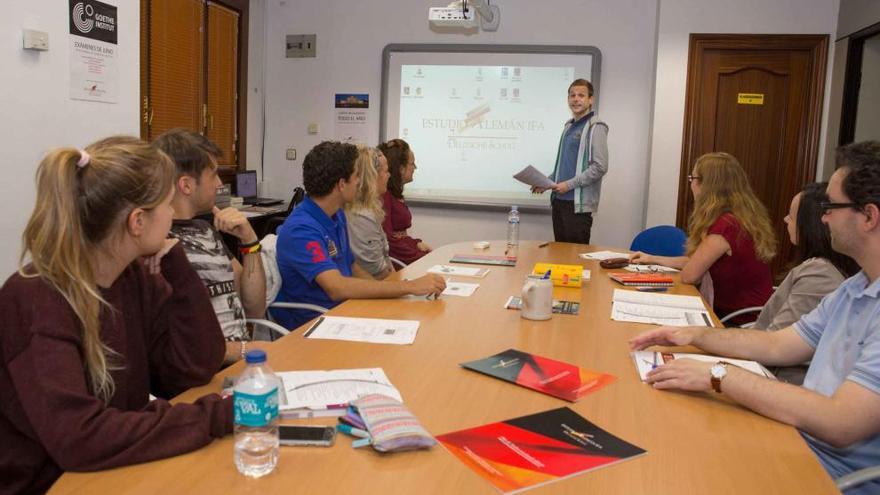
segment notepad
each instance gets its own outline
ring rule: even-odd
[[[638,292],[629,290],[615,289],[613,294],[611,315],[612,319],[618,321],[677,326],[713,326],[709,313],[701,298],[695,296],[673,295]]]
[[[654,367],[655,362],[658,366],[673,361],[671,360],[687,358],[705,362],[715,363],[719,361],[724,361],[728,363],[739,367],[761,376],[775,379],[774,375],[759,363],[754,361],[734,359],[708,355],[689,353],[678,353],[654,351],[636,351],[631,353],[642,381],[646,381],[646,376]]]
[[[508,266],[516,266],[517,256],[476,255],[474,254],[456,254],[450,259],[450,263],[474,264],[481,265]]]
[[[381,368],[322,370],[279,372],[275,374],[281,379],[283,392],[278,411],[283,417],[340,416],[344,414],[349,403],[361,397],[376,393],[386,395],[402,401],[399,390],[394,387]]]

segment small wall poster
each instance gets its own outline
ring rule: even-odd
[[[368,144],[368,120],[369,94],[351,93],[336,93],[334,100],[336,113],[334,123],[334,133],[337,140],[354,144]]]
[[[94,0],[69,0],[70,40],[70,98],[74,99],[113,103],[118,102],[118,69],[117,65],[118,53],[118,24],[117,7]]]

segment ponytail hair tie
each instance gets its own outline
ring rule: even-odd
[[[78,168],[83,168],[89,164],[90,160],[90,155],[84,150],[79,150],[80,156],[80,157],[76,164]]]

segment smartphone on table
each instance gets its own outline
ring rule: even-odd
[[[330,426],[303,426],[279,425],[279,444],[289,446],[319,446],[328,447],[333,445],[335,441],[336,431],[334,427]]]

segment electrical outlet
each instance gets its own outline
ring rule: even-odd
[[[319,125],[316,123],[309,123],[307,129],[309,134],[318,134],[319,130]]]
[[[286,151],[286,159],[289,160],[296,160],[296,149],[294,148],[288,148]]]

